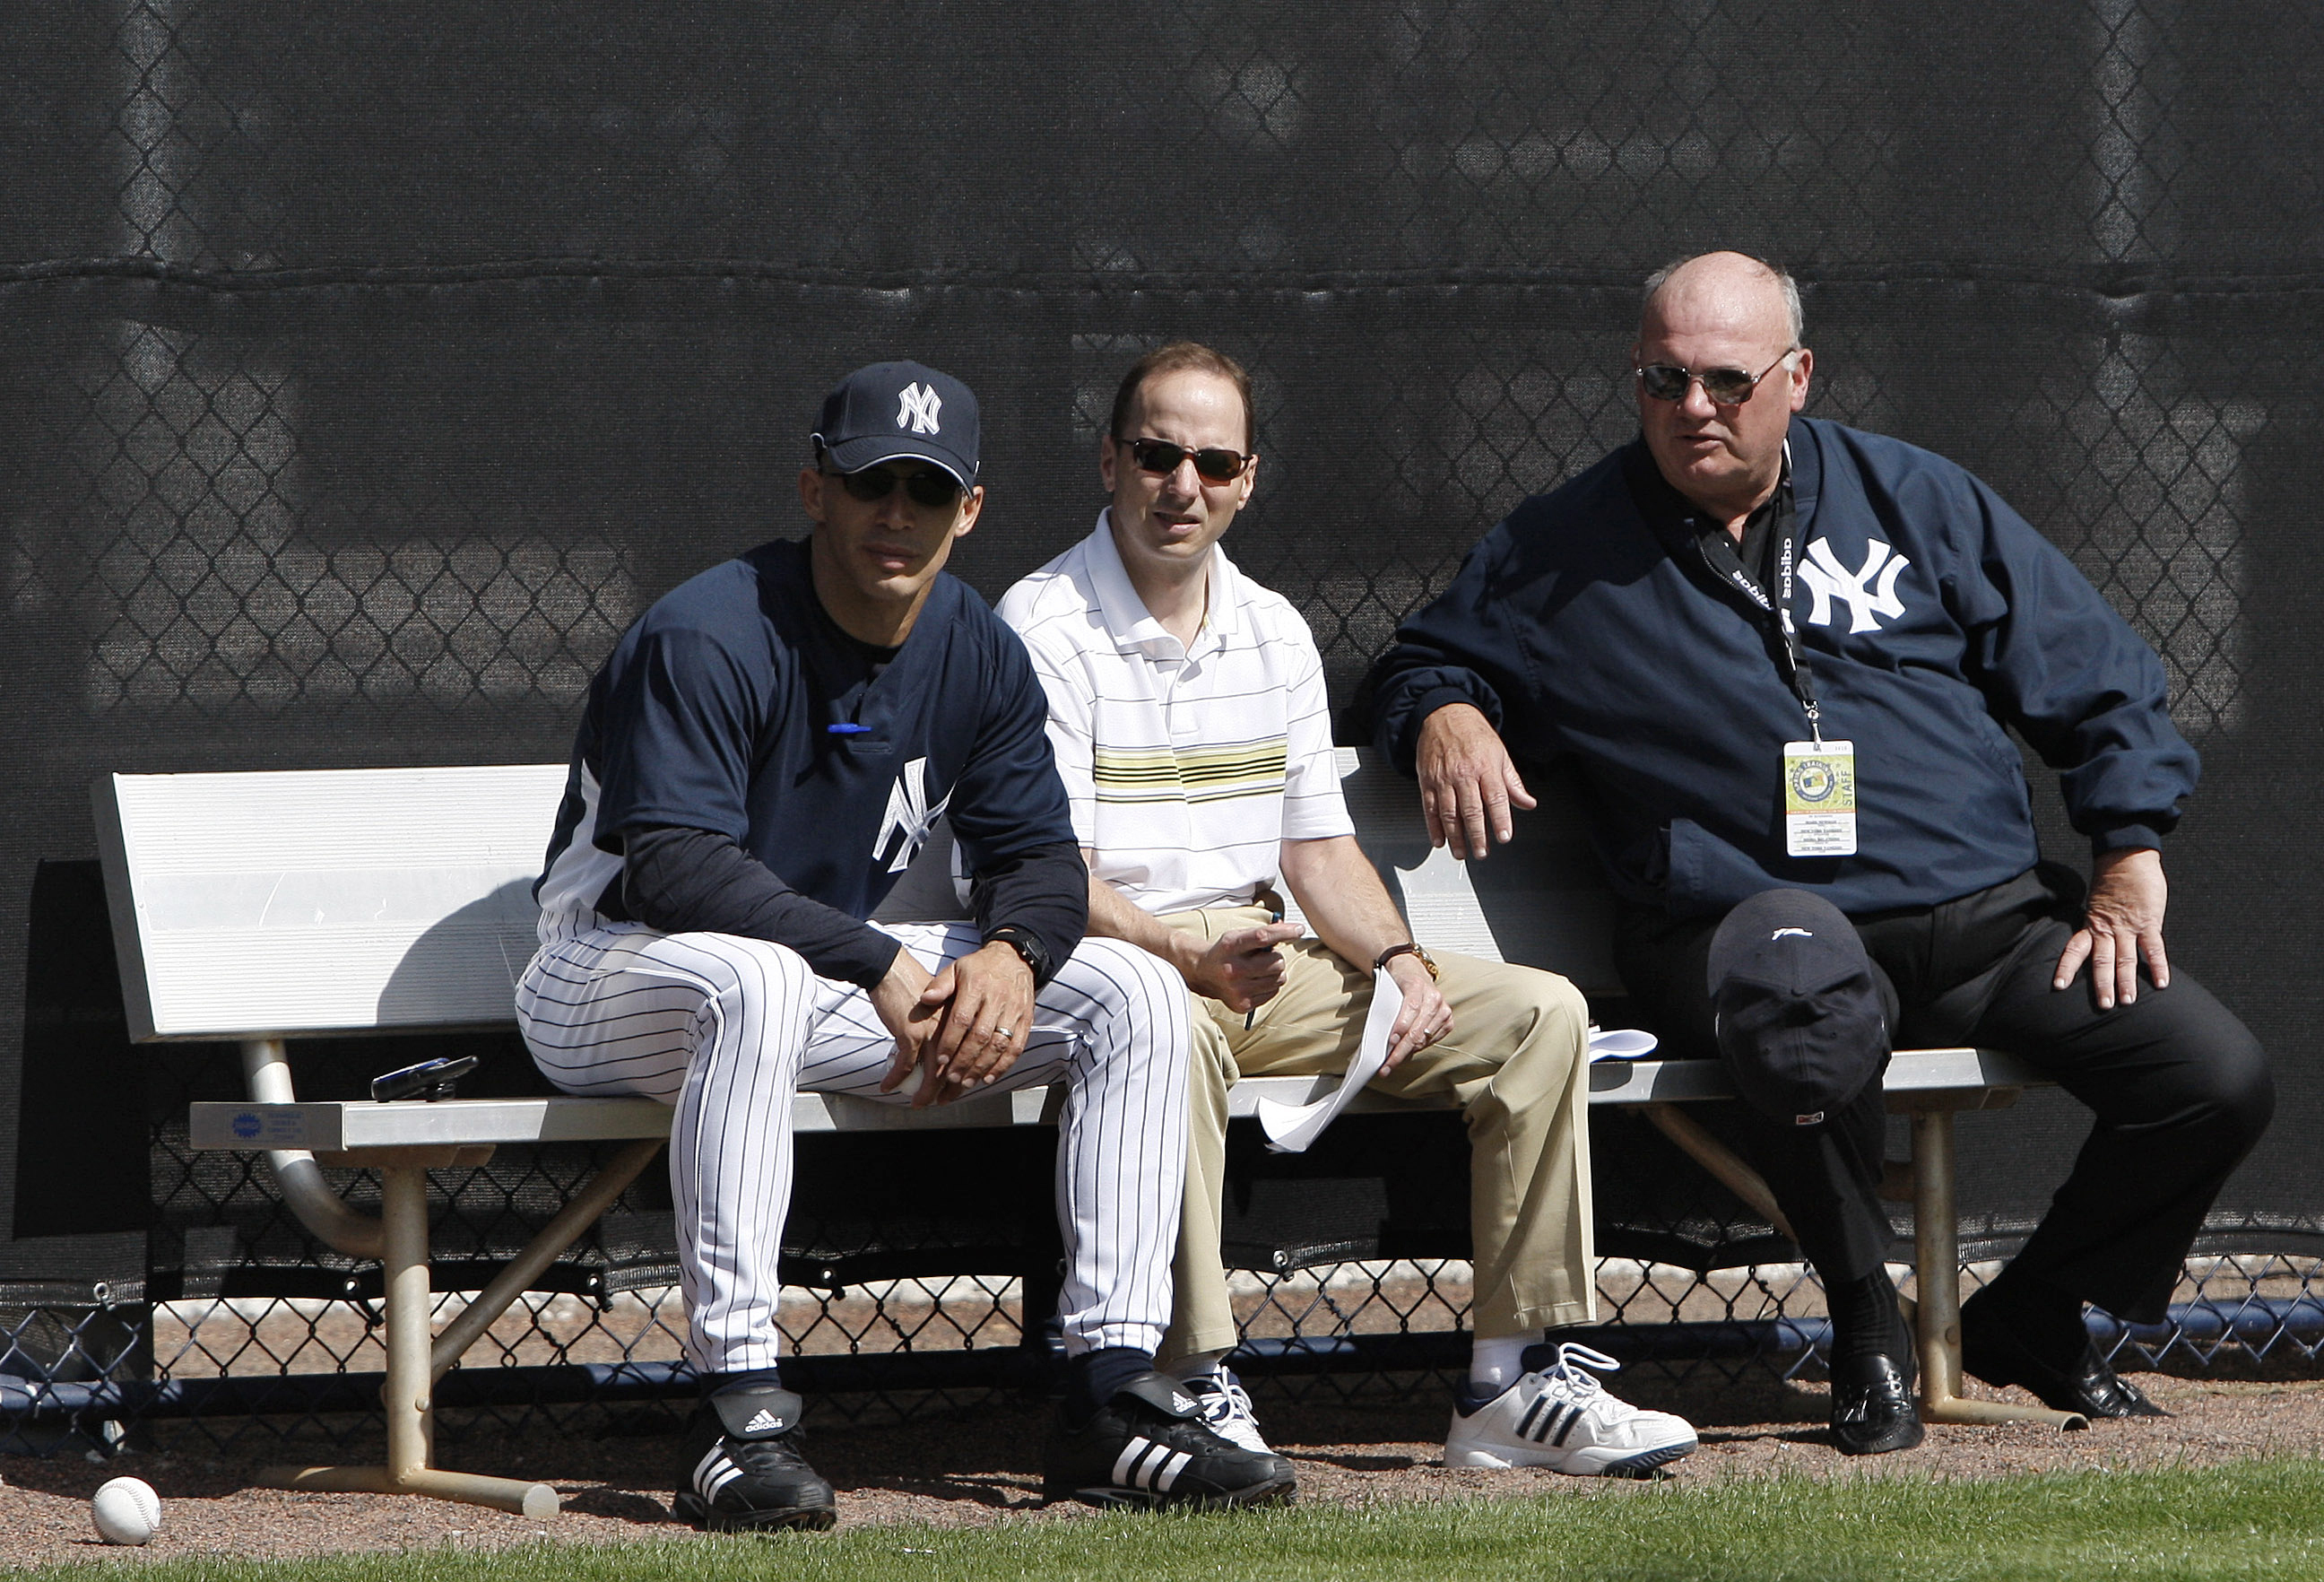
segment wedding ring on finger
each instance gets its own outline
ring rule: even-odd
[[[991,1036],[996,1039],[1005,1041],[1013,1037],[1013,1031],[1008,1027],[1002,1026],[994,1028]]]

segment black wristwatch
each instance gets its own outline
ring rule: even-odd
[[[1051,976],[1053,964],[1048,951],[1037,935],[1028,929],[1016,925],[1004,925],[987,933],[985,943],[1005,943],[1017,953],[1031,971],[1038,987],[1046,985]]]

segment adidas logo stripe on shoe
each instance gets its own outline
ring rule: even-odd
[[[1111,1474],[1112,1484],[1130,1488],[1145,1488],[1166,1494],[1172,1489],[1179,1475],[1194,1460],[1190,1453],[1176,1450],[1140,1436],[1129,1440],[1115,1462]]]

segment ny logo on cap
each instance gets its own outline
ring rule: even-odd
[[[896,423],[899,430],[908,427],[915,433],[932,434],[940,432],[938,415],[942,403],[940,396],[932,386],[915,384],[902,389]]]

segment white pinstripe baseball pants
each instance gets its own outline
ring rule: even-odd
[[[539,1066],[561,1090],[580,1095],[643,1095],[675,1106],[669,1159],[691,1361],[705,1372],[771,1368],[778,1358],[778,1261],[791,1189],[794,1153],[789,1119],[795,1091],[844,1092],[876,1098],[894,1043],[860,986],[816,976],[797,953],[779,944],[717,933],[662,934],[635,924],[608,924],[541,948],[521,976],[516,999],[519,1024]],[[1169,1316],[1185,1153],[1187,1027],[1184,982],[1155,958],[1118,941],[1086,939],[1038,995],[1025,1052],[993,1090],[1065,1083],[1056,1195],[1067,1261],[1061,1313],[1068,1353],[1120,1346],[1154,1351]],[[899,925],[888,928],[928,971],[980,946],[977,930],[964,925]]]

